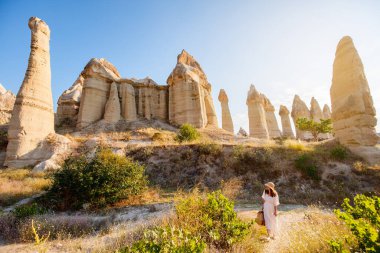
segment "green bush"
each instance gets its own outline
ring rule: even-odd
[[[341,161],[346,159],[348,155],[347,149],[344,147],[339,145],[339,146],[334,147],[330,152],[330,155],[332,159],[339,160]]]
[[[175,139],[179,142],[193,141],[199,139],[200,135],[200,134],[196,128],[190,124],[183,124],[180,128],[178,133]]]
[[[79,209],[86,203],[96,208],[112,204],[131,195],[139,194],[147,185],[147,181],[145,175],[145,167],[123,156],[113,154],[111,150],[107,149],[99,149],[92,160],[88,161],[85,157],[77,157],[66,160],[62,168],[52,175],[53,182],[48,194],[48,198],[57,209]]]
[[[16,218],[21,219],[31,216],[43,214],[47,212],[47,210],[36,203],[31,203],[33,204],[23,205],[19,206],[14,209],[13,214],[14,214]]]
[[[129,252],[144,253],[162,252],[185,253],[189,252],[196,253],[200,253],[204,251],[206,247],[206,243],[196,236],[191,235],[188,231],[169,226],[164,227],[157,227],[153,229],[144,231],[143,238],[134,243],[130,248],[124,248],[119,251],[121,253],[131,253]]]
[[[354,197],[354,205],[352,206],[350,205],[350,201],[348,198],[344,199],[342,206],[342,210],[334,210],[335,214],[348,225],[350,229],[358,241],[360,250],[366,252],[380,252],[380,197],[376,196],[370,197],[360,194],[359,194]]]
[[[320,178],[320,174],[318,168],[318,167],[315,161],[310,155],[306,154],[302,154],[302,155],[298,157],[295,161],[295,167],[299,170],[305,175],[314,180],[319,180]]]
[[[246,223],[240,220],[234,210],[234,203],[224,196],[220,190],[209,194],[205,197],[194,195],[184,199],[177,204],[175,208],[177,217],[181,227],[182,228],[190,232],[193,236],[198,236],[207,243],[218,249],[226,250],[231,248],[236,243],[241,241],[248,234],[251,223]]]

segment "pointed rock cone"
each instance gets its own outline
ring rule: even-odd
[[[21,87],[17,95],[8,131],[8,142],[6,158],[4,165],[10,167],[21,167],[33,165],[39,162],[37,157],[31,157],[30,154],[48,134],[54,133],[54,120],[53,103],[51,87],[50,51],[49,47],[50,33],[48,25],[39,18],[31,17],[28,24],[31,31],[31,50],[28,63],[28,67]]]
[[[321,119],[324,119],[324,116],[319,104],[317,100],[313,97],[312,97],[311,101],[310,112],[311,118],[316,122],[320,122]],[[318,135],[318,139],[329,139],[330,137],[331,136],[327,133],[323,133],[325,134],[320,134]]]
[[[224,89],[221,89],[219,93],[218,100],[219,100],[221,104],[222,114],[222,127],[223,129],[232,133],[234,133],[234,130],[233,123],[229,108],[228,101],[229,101],[226,92],[225,93]]]
[[[330,108],[326,103],[323,108],[323,119],[331,119],[331,112]]]
[[[298,118],[305,118],[310,119],[310,112],[307,106],[304,101],[302,101],[300,97],[297,95],[295,95],[293,102],[291,115],[293,120],[294,125],[296,130],[296,138],[299,139],[303,140],[312,139],[313,137],[310,132],[302,131],[297,128],[297,123],[296,123]]]
[[[282,136],[286,138],[290,138],[294,139],[295,138],[293,132],[291,125],[290,119],[289,115],[290,113],[286,106],[282,105],[280,105],[279,114],[281,118],[282,128]]]
[[[211,93],[211,85],[208,81],[206,76],[199,64],[193,57],[184,50],[177,56],[177,64],[167,79],[167,83],[169,86],[169,122],[176,125],[180,125],[185,123],[189,123],[198,128],[202,128],[208,125],[216,127],[218,126],[216,114]]]
[[[110,94],[107,102],[105,106],[105,110],[104,119],[107,123],[116,123],[120,120],[121,116],[121,111],[119,98],[118,93],[117,86],[115,82],[114,81],[111,85]]]
[[[275,116],[275,109],[274,107],[268,98],[263,94],[262,95],[264,103],[264,109],[266,116],[266,120],[268,129],[269,137],[272,138],[277,138],[281,137],[281,132],[278,126],[278,124],[277,120]]]
[[[266,116],[263,104],[263,99],[260,93],[256,89],[252,84],[248,93],[248,94],[246,103],[248,107],[249,127],[249,133],[251,137],[263,139],[269,139],[268,126],[267,128]]]
[[[377,121],[375,117],[376,114],[367,80],[364,71],[364,67],[352,40],[349,36],[345,36],[340,41],[337,47],[333,67],[333,73],[332,84],[330,89],[330,93],[332,110],[332,120],[335,136],[343,145],[351,145],[372,146],[376,145],[378,141],[378,137],[375,131]]]

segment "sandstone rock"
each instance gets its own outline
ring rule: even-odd
[[[264,139],[269,139],[268,126],[267,128],[266,116],[263,104],[264,104],[263,97],[256,89],[252,84],[248,93],[248,94],[246,103],[248,107],[249,129],[249,135],[252,137]]]
[[[16,98],[16,97],[11,91],[7,91],[0,83],[0,125],[5,125],[9,123]]]
[[[271,138],[277,138],[281,137],[281,132],[278,126],[278,124],[277,120],[275,116],[275,109],[271,102],[270,101],[263,93],[262,95],[264,104],[264,108],[268,130],[269,136]]]
[[[222,128],[227,131],[234,133],[234,130],[233,123],[229,108],[228,102],[228,98],[226,93],[224,89],[221,89],[219,93],[218,99],[221,103],[222,113]]]
[[[311,118],[316,122],[320,122],[320,120],[324,118],[323,112],[322,111],[317,100],[313,97],[312,97],[311,101],[310,112]],[[318,139],[326,139],[330,138],[330,134],[326,133],[327,134],[320,134],[318,135]]]
[[[56,112],[57,120],[57,125],[62,125],[62,124],[75,127],[77,120],[78,116],[81,97],[83,88],[84,78],[81,73],[79,76],[70,88],[64,91],[58,100],[57,113]]]
[[[247,137],[248,135],[248,134],[241,126],[237,134],[239,136]]]
[[[323,113],[321,109],[317,100],[313,97],[312,97],[310,105],[310,115],[312,119],[316,122],[320,122],[320,119],[323,119]]]
[[[331,111],[328,105],[326,103],[323,108],[323,119],[331,119]]]
[[[121,114],[124,119],[131,121],[133,121],[137,119],[136,108],[135,95],[135,91],[132,85],[128,83],[122,82],[119,87],[119,91],[121,99]]]
[[[138,115],[142,116],[148,119],[153,119],[151,118],[167,121],[168,117],[168,87],[166,86],[159,85],[149,77],[138,80],[134,79],[133,86],[136,92],[137,104],[137,111]]]
[[[330,89],[330,93],[332,110],[332,120],[335,136],[343,145],[348,145],[373,146],[377,144],[378,138],[375,131],[377,121],[375,117],[376,114],[367,80],[364,72],[364,68],[361,60],[351,38],[347,36],[341,39],[337,47],[333,67],[333,73],[332,84]]]
[[[205,74],[197,61],[184,50],[177,56],[177,62],[176,66],[170,75],[167,80],[169,87],[169,121],[173,124],[180,125],[186,123],[190,123],[196,127],[201,128],[210,125],[217,127],[217,118],[211,94],[211,86]]]
[[[302,101],[298,95],[295,95],[293,102],[291,115],[293,120],[296,131],[296,135],[297,139],[305,140],[313,138],[311,134],[308,132],[302,131],[298,129],[296,125],[297,125],[296,122],[298,118],[305,118],[310,119],[310,112],[304,101]]]
[[[48,25],[39,18],[31,17],[28,24],[32,34],[31,45],[31,50],[29,58],[28,66],[23,83],[17,95],[12,115],[8,132],[8,142],[5,166],[12,167],[22,167],[35,164],[41,157],[30,155],[45,138],[49,134],[54,132],[54,121],[53,102],[51,88],[50,54],[49,49],[50,31]]]
[[[282,105],[280,105],[279,114],[281,118],[282,128],[282,136],[286,138],[294,138],[293,130],[292,129],[289,115],[290,113],[286,106]]]
[[[105,106],[105,110],[104,119],[107,123],[116,123],[121,119],[120,115],[121,115],[120,103],[118,93],[117,86],[115,82],[114,81],[111,85],[110,94],[107,102]]]
[[[82,73],[84,80],[83,88],[79,111],[78,118],[77,127],[80,129],[85,127],[103,118],[105,107],[107,101],[111,83],[119,79],[120,75],[116,68],[110,63],[103,58],[99,59],[93,58],[85,67]]]

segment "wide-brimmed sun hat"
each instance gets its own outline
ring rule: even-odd
[[[273,182],[269,182],[264,185],[265,186],[272,189],[274,192],[275,188],[275,184]]]

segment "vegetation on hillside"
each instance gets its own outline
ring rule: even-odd
[[[62,168],[53,174],[52,179],[52,185],[45,199],[46,199],[56,208],[61,210],[70,209],[80,209],[85,203],[95,208],[103,207],[110,204],[113,204],[132,195],[136,195],[142,192],[147,185],[147,181],[145,177],[145,167],[123,156],[114,154],[110,149],[104,149],[100,148],[95,154],[94,158],[89,160],[85,156],[70,158],[66,160]]]
[[[312,119],[302,118],[298,118],[296,122],[296,127],[302,131],[309,131],[313,136],[314,141],[318,141],[318,135],[321,134],[331,133],[332,131],[331,119],[320,119],[320,122],[317,122]]]

